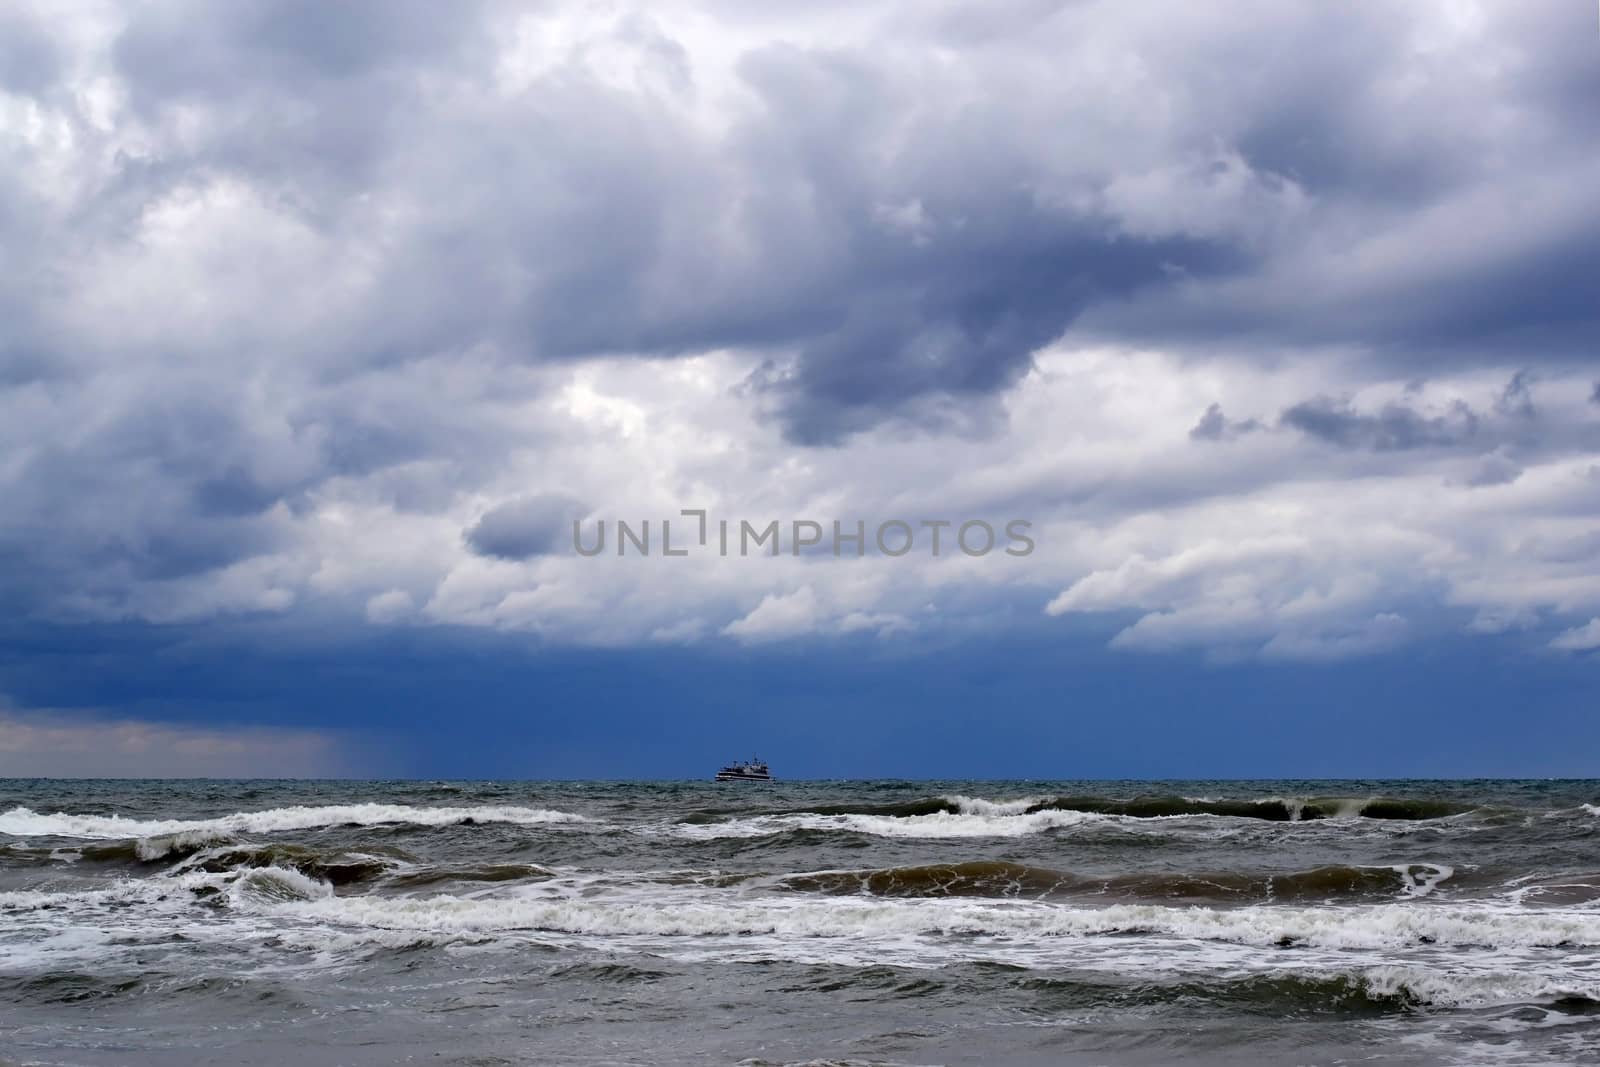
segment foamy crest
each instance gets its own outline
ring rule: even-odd
[[[908,816],[853,814],[798,814],[763,816],[709,824],[677,824],[672,832],[679,836],[698,839],[760,837],[798,829],[865,833],[882,837],[913,838],[962,838],[1022,836],[1103,819],[1101,815],[1070,811],[1046,810],[1022,814],[936,813]]]
[[[240,875],[229,888],[230,897],[237,903],[252,900],[271,902],[304,901],[332,897],[332,887],[327,883],[310,877],[292,868],[269,866],[249,870]]]
[[[589,821],[581,815],[554,810],[510,806],[430,807],[368,803],[346,805],[298,806],[237,813],[210,819],[190,820],[141,820],[112,815],[41,814],[20,806],[0,814],[0,833],[15,836],[46,836],[91,839],[121,839],[155,838],[165,835],[259,833],[348,825],[408,824],[426,826],[444,826],[466,822],[532,825]]]
[[[1400,997],[1436,1007],[1455,1008],[1496,1004],[1527,1003],[1553,999],[1578,997],[1600,1000],[1600,976],[1546,975],[1525,972],[1446,970],[1422,966],[1384,965],[1364,969],[1351,976],[1361,981],[1370,998]]]
[[[1436,864],[1414,864],[1410,865],[1395,865],[1391,868],[1400,873],[1402,880],[1402,891],[1405,895],[1418,897],[1427,895],[1441,883],[1453,876],[1455,870],[1448,865]]]
[[[969,814],[991,816],[1007,816],[1024,814],[1031,808],[1038,806],[1047,801],[1049,797],[1027,797],[1006,801],[996,801],[957,794],[944,796],[944,800],[959,809],[960,814]]]
[[[1405,950],[1416,946],[1516,948],[1600,946],[1600,916],[1493,908],[1393,905],[1354,909],[1273,906],[1230,909],[1136,905],[1083,908],[1028,902],[982,904],[941,900],[842,901],[681,898],[574,899],[530,894],[489,898],[434,897],[378,900],[359,897],[337,897],[290,906],[299,914],[335,923],[382,929],[472,934],[521,930],[607,936],[690,937],[768,935],[784,940],[798,938],[1005,938],[1026,942],[1040,938],[1150,937],[1223,942],[1260,947],[1295,945],[1325,949]]]
[[[150,862],[159,860],[175,853],[183,853],[205,848],[209,846],[230,843],[235,839],[232,834],[214,829],[186,830],[175,834],[138,839],[135,848],[135,854],[140,861]]]

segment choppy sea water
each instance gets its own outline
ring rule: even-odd
[[[0,1063],[87,1064],[1160,1064],[1540,1064],[1600,1062],[1600,783],[1563,781],[586,783],[0,781]]]

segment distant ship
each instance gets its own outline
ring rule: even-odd
[[[753,757],[750,761],[730,763],[719,770],[715,777],[715,781],[772,781],[767,762]]]

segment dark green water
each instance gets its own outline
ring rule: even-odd
[[[731,1064],[1600,1063],[1600,782],[868,782],[802,783],[86,782],[0,780],[0,1062],[60,1064]]]

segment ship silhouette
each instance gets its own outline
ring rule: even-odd
[[[715,781],[772,781],[767,763],[757,756],[748,761],[735,761],[725,766],[716,773]]]

